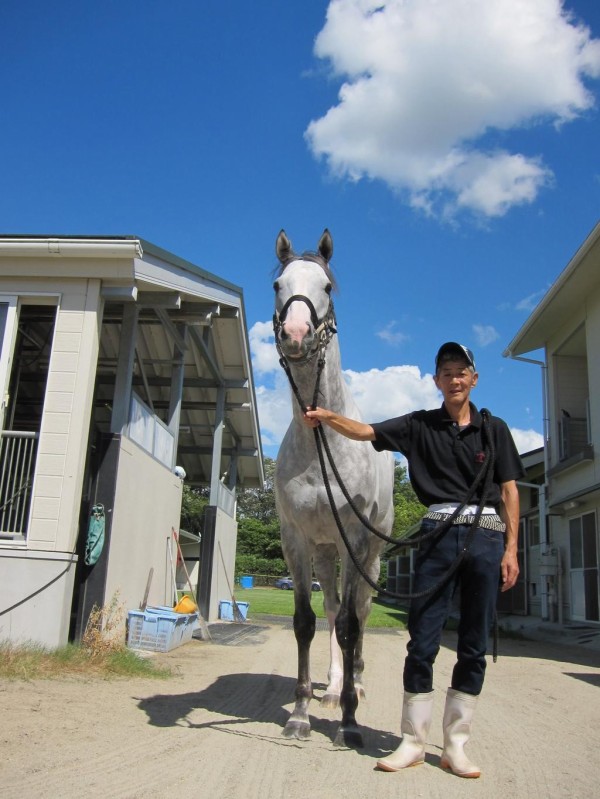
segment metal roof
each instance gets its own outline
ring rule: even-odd
[[[27,259],[29,273],[78,277],[89,276],[101,279],[104,305],[97,372],[94,421],[100,428],[109,424],[125,305],[135,303],[138,316],[133,389],[160,419],[169,412],[171,378],[182,353],[183,383],[177,461],[186,471],[186,484],[202,486],[211,483],[213,441],[219,396],[223,402],[223,432],[220,477],[229,470],[234,456],[236,466],[235,483],[241,487],[262,487],[264,481],[263,460],[242,288],[235,285],[143,239],[133,236],[18,236],[0,235],[0,255]]]

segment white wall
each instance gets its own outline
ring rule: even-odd
[[[594,468],[592,480],[594,484],[600,482],[600,285],[598,291],[587,300],[588,314],[586,327],[588,362],[587,366],[589,387],[590,413],[591,439],[595,449]]]
[[[34,280],[27,281],[14,279],[0,281],[0,290],[20,294],[25,302],[28,297],[35,303],[45,296],[47,301],[58,304],[36,466],[36,474],[32,491],[32,505],[27,540],[27,550],[74,552],[77,533],[92,400],[99,344],[98,313],[100,302],[100,279],[62,281]]]
[[[26,544],[0,546],[0,611],[17,604],[16,608],[0,617],[0,637],[18,641],[32,640],[52,648],[66,644],[69,630],[75,563],[70,566],[77,536],[85,460],[87,451],[89,423],[99,343],[98,312],[100,301],[100,279],[49,280],[45,278],[23,279],[25,270],[12,266],[17,275],[0,276],[0,291],[20,295],[22,302],[45,303],[57,306],[57,312],[32,495],[31,513]]]
[[[137,610],[144,596],[150,568],[154,570],[147,604],[158,605],[173,605],[173,594],[171,570],[168,547],[171,546],[174,559],[176,554],[171,531],[179,529],[182,495],[182,481],[167,468],[130,440],[122,437],[119,457],[117,487],[112,520],[110,551],[108,563],[105,602],[109,604],[116,591],[126,610]]]
[[[549,355],[558,350],[581,325],[585,324],[587,362],[582,364],[576,357],[570,360],[571,370],[565,369],[565,359],[549,358],[550,402],[550,412],[552,436],[552,466],[556,465],[558,458],[557,430],[562,408],[568,410],[572,416],[585,416],[585,408],[570,399],[575,389],[575,397],[589,397],[590,411],[591,443],[594,447],[594,460],[557,473],[550,480],[550,504],[557,503],[563,499],[597,485],[600,481],[600,283],[598,288],[587,295],[584,303],[573,308],[567,322],[554,331],[546,346]],[[571,596],[571,575],[569,525],[570,518],[586,513],[596,512],[597,525],[600,520],[600,508],[597,495],[581,496],[576,508],[561,515],[554,513],[550,519],[551,541],[553,546],[559,548],[562,562],[560,607],[559,618],[569,621],[572,615]],[[582,382],[584,374],[587,381],[587,387]],[[558,579],[555,588],[558,594]]]
[[[217,509],[215,536],[215,543],[213,553],[213,562],[212,581],[210,599],[210,614],[207,620],[211,622],[218,619],[219,609],[219,602],[223,600],[230,601],[234,591],[235,559],[237,540],[237,521],[218,508]]]
[[[0,552],[0,610],[5,610],[16,605],[13,609],[0,615],[0,640],[10,640],[16,644],[32,641],[52,649],[65,645],[68,639],[73,586],[76,564],[70,553],[47,552],[47,553],[5,548]]]

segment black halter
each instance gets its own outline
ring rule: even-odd
[[[279,343],[279,336],[291,304],[296,301],[302,301],[307,305],[314,330],[314,338],[315,342],[307,355],[302,358],[294,359],[294,363],[304,363],[310,360],[318,353],[324,351],[332,337],[337,331],[335,313],[332,301],[330,297],[327,310],[323,318],[319,319],[315,308],[311,300],[306,295],[297,294],[291,296],[286,302],[280,312],[275,311],[273,318],[273,327],[276,347],[279,355],[281,365],[285,367],[282,361],[287,361]]]

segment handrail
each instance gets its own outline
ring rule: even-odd
[[[25,536],[27,532],[27,526],[31,497],[31,491],[35,469],[37,444],[40,432],[4,430],[0,432],[0,535]]]

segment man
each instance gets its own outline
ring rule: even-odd
[[[404,691],[400,746],[394,753],[378,761],[379,769],[394,771],[422,763],[433,710],[433,666],[456,588],[460,587],[460,613],[456,662],[447,694],[443,723],[445,741],[440,764],[461,777],[480,777],[480,769],[467,758],[464,747],[469,739],[475,705],[482,688],[486,665],[485,656],[489,634],[495,615],[499,578],[502,592],[513,587],[519,574],[517,555],[519,504],[516,481],[525,474],[506,422],[496,417],[484,418],[470,401],[470,395],[478,380],[472,351],[454,341],[441,345],[436,357],[434,382],[444,397],[441,409],[418,411],[379,423],[368,424],[349,419],[322,408],[306,411],[304,423],[313,428],[322,423],[350,439],[370,441],[377,450],[400,451],[408,460],[411,483],[420,501],[429,508],[422,521],[421,534],[429,533],[455,513],[449,528],[421,542],[416,563],[414,589],[409,614],[409,640],[403,675]],[[495,458],[492,481],[485,490],[482,480],[468,503],[464,504],[486,457],[486,429],[492,435]],[[487,494],[477,529],[472,528],[484,490]],[[444,579],[466,545],[467,549],[457,570]]]

